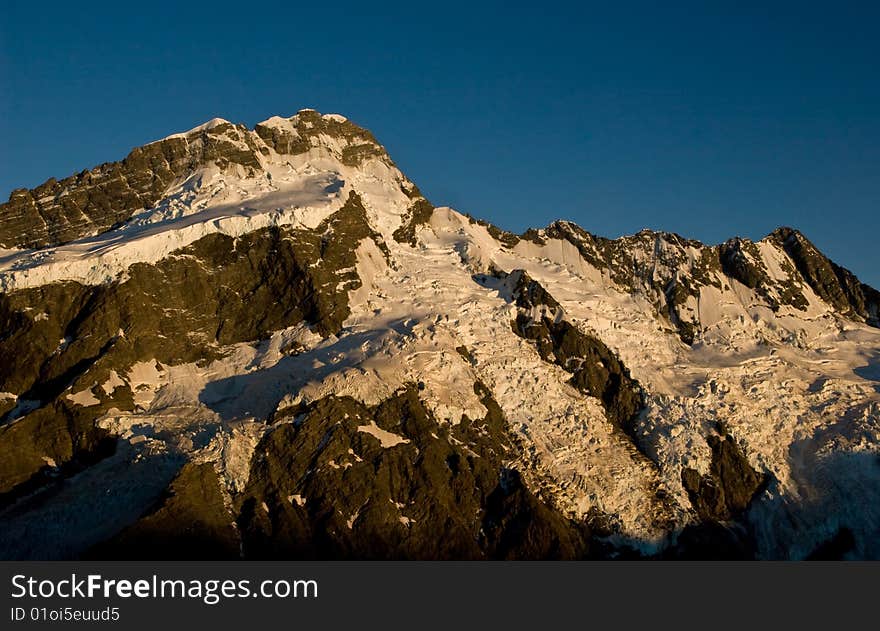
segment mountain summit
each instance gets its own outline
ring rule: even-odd
[[[564,220],[519,236],[427,200],[370,133],[342,116],[303,110],[290,118],[272,117],[251,129],[219,119],[135,149],[124,159],[13,194],[0,208],[0,520],[2,558],[357,558],[477,559],[670,558],[880,558],[880,294],[827,258],[799,231],[782,227],[759,241],[734,238],[718,246],[650,230],[612,241]]]

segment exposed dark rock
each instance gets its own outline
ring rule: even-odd
[[[516,455],[516,446],[507,435],[500,409],[479,383],[475,387],[490,413],[482,420],[465,419],[456,426],[439,425],[421,403],[415,385],[373,408],[347,398],[329,397],[282,415],[295,421],[279,423],[258,446],[247,489],[241,501],[239,523],[246,557],[264,558],[457,559],[507,558],[580,558],[588,552],[586,529],[561,516],[530,493],[504,463]],[[398,436],[383,446],[379,439],[362,429],[374,427]]]
[[[523,270],[514,270],[508,274],[496,269],[490,274],[478,274],[473,277],[476,283],[497,289],[502,297],[518,307],[518,315],[512,323],[512,331],[520,337],[534,342],[537,350],[543,360],[557,365],[572,374],[571,384],[585,394],[598,398],[602,404],[608,419],[616,426],[630,433],[632,422],[644,406],[642,387],[629,374],[628,370],[614,352],[598,339],[584,332],[566,320],[562,307],[546,289]]]
[[[471,352],[467,347],[462,345],[455,348],[456,351],[464,360],[470,364],[474,364],[474,358]]]
[[[730,240],[718,247],[722,269],[726,275],[740,282],[747,287],[756,291],[767,300],[768,304],[776,311],[781,304],[789,305],[801,310],[807,309],[808,302],[796,278],[793,266],[788,269],[789,282],[773,281],[761,261],[761,256],[757,246],[751,241],[736,238]]]
[[[805,560],[812,561],[840,561],[845,559],[846,555],[855,549],[856,545],[856,541],[851,529],[842,526],[833,537],[819,545]]]
[[[513,331],[525,339],[534,341],[542,359],[556,364],[572,374],[571,383],[581,391],[600,400],[608,420],[628,433],[632,432],[632,422],[644,405],[641,386],[631,376],[621,360],[601,341],[580,331],[577,327],[564,320],[555,321],[545,317],[538,321],[521,312],[513,323]]]
[[[744,241],[738,237],[726,242],[720,246],[720,259],[723,271],[730,277],[737,280],[750,289],[754,289],[769,282],[766,271],[755,263],[760,257],[753,243]]]
[[[753,469],[739,445],[726,432],[723,426],[718,425],[718,435],[712,434],[706,439],[713,454],[709,472],[703,476],[693,469],[683,469],[682,482],[700,521],[687,527],[677,535],[675,544],[663,552],[662,558],[680,560],[745,560],[754,559],[756,554],[756,544],[746,524],[742,523],[744,515],[750,504],[765,488],[768,478]]]
[[[784,248],[794,262],[785,259],[779,262],[786,278],[771,278],[756,244],[746,239],[734,238],[718,246],[710,246],[670,233],[645,230],[634,235],[612,240],[592,235],[574,224],[560,221],[550,225],[543,233],[545,237],[561,239],[573,244],[586,261],[607,275],[621,290],[657,296],[656,310],[677,329],[682,341],[691,344],[698,339],[701,327],[696,314],[684,308],[690,298],[700,299],[702,287],[723,288],[725,278],[738,281],[761,296],[774,311],[785,305],[804,311],[809,304],[804,294],[802,274],[812,287],[839,284],[849,288],[850,303],[840,298],[834,305],[846,312],[851,301],[853,311],[866,320],[876,321],[880,294],[858,282],[854,277],[843,269],[839,283],[835,279],[834,265],[829,262],[821,272],[805,272],[805,267],[791,245]],[[781,246],[788,240],[786,228],[771,235],[771,241]],[[810,280],[811,275],[824,280]],[[831,294],[841,294],[832,287]],[[634,254],[638,252],[642,253],[641,259]]]
[[[61,480],[74,474],[104,457],[111,455],[115,449],[116,439],[94,425],[95,411],[88,411],[65,400],[58,400],[29,414],[17,422],[0,427],[0,451],[4,455],[0,460],[0,508],[41,487]]]
[[[873,288],[859,281],[857,277],[848,270],[834,263],[826,257],[799,231],[782,226],[767,237],[783,248],[793,261],[798,271],[818,296],[842,314],[861,319],[873,326],[880,326],[880,292]]]
[[[400,243],[407,243],[413,246],[416,246],[416,228],[429,222],[435,208],[424,198],[417,198],[410,207],[407,212],[400,227],[392,235],[395,240]]]
[[[479,225],[485,228],[494,239],[503,245],[509,248],[515,247],[520,242],[520,237],[508,231],[502,229],[487,221],[475,218],[469,215],[466,215],[471,224]]]
[[[328,136],[343,141],[341,160],[346,166],[357,166],[370,157],[381,157],[390,162],[384,149],[370,132],[349,121],[335,117],[323,116],[315,110],[302,110],[288,120],[294,128],[293,133],[272,125],[258,124],[254,130],[261,139],[278,153],[294,155],[304,153],[321,142],[319,136]]]
[[[613,239],[596,236],[568,221],[559,221],[550,225],[544,232],[546,237],[565,240],[574,246],[585,261],[608,276],[617,287],[629,293],[640,291],[655,297],[657,313],[668,319],[685,343],[692,344],[700,325],[693,315],[682,310],[689,297],[698,297],[701,285],[720,286],[712,273],[720,269],[717,253],[699,243],[672,233],[661,233],[645,230],[631,236]],[[686,248],[700,249],[703,253],[697,260],[692,259]],[[634,254],[640,250],[650,255],[641,263]]]
[[[167,492],[154,508],[136,522],[109,540],[100,544],[85,555],[91,558],[138,560],[219,560],[239,558],[239,543],[232,516],[224,504],[219,481],[211,464],[185,464],[171,484]]]
[[[244,127],[225,123],[185,137],[174,137],[136,148],[123,161],[107,163],[59,181],[53,178],[32,190],[20,189],[13,191],[8,202],[0,205],[0,247],[36,248],[50,246],[105,231],[139,211],[154,205],[174,181],[184,178],[200,166],[214,161],[221,165],[233,164],[258,169],[257,146],[251,141]],[[239,142],[248,143],[248,150],[240,149]]]
[[[712,453],[712,459],[709,472],[703,476],[696,470],[687,468],[682,471],[682,483],[699,518],[706,522],[724,522],[740,517],[752,501],[763,489],[767,481],[766,477],[753,469],[739,445],[720,428],[719,435],[711,435],[706,438]]]
[[[517,307],[528,310],[541,306],[554,310],[561,309],[560,305],[546,289],[539,283],[533,279],[523,270],[514,270],[509,276],[509,280],[513,283],[512,290],[512,296]]]
[[[343,141],[339,159],[344,165],[357,166],[368,158],[379,157],[391,163],[384,149],[368,131],[346,120],[323,116],[311,110],[304,110],[289,119],[295,128],[293,134],[269,125],[257,125],[253,133],[241,125],[222,123],[182,136],[174,136],[133,149],[126,158],[118,162],[110,162],[59,181],[53,178],[32,190],[18,189],[12,192],[8,202],[0,205],[0,248],[37,248],[46,247],[101,233],[129,219],[134,213],[154,206],[173,183],[184,180],[199,168],[212,163],[224,170],[240,166],[251,177],[263,168],[259,158],[269,152],[266,144],[279,153],[291,155],[304,153],[321,142],[320,137],[326,135]]]
[[[0,380],[5,390],[20,393],[22,399],[40,401],[43,407],[7,428],[0,427],[0,452],[18,454],[0,463],[0,494],[37,475],[43,469],[42,456],[53,458],[59,467],[99,445],[102,434],[90,426],[104,412],[110,404],[120,409],[132,409],[130,390],[127,401],[117,399],[128,389],[117,389],[113,402],[97,388],[101,406],[83,408],[63,399],[69,387],[73,393],[107,381],[111,369],[123,370],[137,361],[155,360],[167,364],[210,360],[218,356],[221,345],[265,339],[270,333],[305,321],[324,335],[336,333],[349,313],[348,291],[361,285],[355,269],[357,244],[364,238],[380,239],[370,228],[360,199],[353,193],[344,207],[314,231],[270,227],[235,239],[221,234],[209,235],[155,264],[134,264],[125,281],[101,286],[62,283],[0,294],[0,357]]]
[[[519,472],[513,469],[502,469],[499,484],[487,499],[482,529],[484,538],[490,545],[487,557],[494,559],[514,560],[519,559],[568,560],[583,558],[588,549],[589,530],[584,526],[576,526],[572,521],[549,507],[530,493],[521,479]]]
[[[379,238],[369,227],[360,199],[353,193],[344,207],[313,232],[276,227],[259,230],[236,239],[222,234],[209,235],[155,264],[135,264],[129,269],[128,280],[103,286],[84,286],[72,281],[0,294],[0,355],[10,359],[0,364],[0,380],[8,391],[23,393],[23,398],[47,400],[55,397],[90,365],[108,353],[119,359],[117,366],[149,359],[172,363],[210,359],[217,345],[263,339],[271,332],[305,321],[324,334],[336,333],[349,312],[347,291],[358,287],[361,281],[354,270],[357,244],[364,238]]]
[[[255,452],[245,492],[229,502],[211,465],[190,463],[181,469],[158,504],[89,555],[102,558],[525,559],[638,558],[638,552],[596,540],[620,532],[619,517],[593,509],[583,523],[569,518],[527,486],[515,466],[529,460],[488,390],[479,382],[473,387],[488,411],[484,418],[439,424],[419,399],[427,384],[418,380],[375,407],[333,396],[278,412]],[[353,192],[341,209],[312,231],[274,226],[237,238],[213,233],[153,264],[133,264],[124,279],[98,287],[65,282],[0,294],[0,392],[15,393],[0,402],[0,508],[22,512],[66,487],[72,476],[113,453],[118,441],[94,422],[111,409],[135,411],[135,394],[125,384],[108,393],[100,386],[138,361],[208,363],[231,344],[264,340],[275,331],[304,322],[323,336],[338,334],[349,312],[348,292],[360,286],[355,251],[362,239],[372,239],[388,257],[388,249],[369,223],[362,200]],[[281,125],[259,124],[253,132],[228,122],[135,149],[125,159],[29,190],[16,190],[0,209],[0,247],[44,247],[104,231],[159,202],[167,189],[209,163],[225,171],[254,176],[264,156],[302,154],[323,143],[341,164],[354,167],[376,158],[392,163],[373,135],[348,121],[306,110]],[[614,240],[597,237],[566,221],[519,236],[470,217],[508,250],[527,241],[565,240],[620,290],[645,296],[688,345],[700,339],[701,325],[694,307],[708,286],[725,290],[734,280],[751,289],[774,310],[784,305],[805,309],[805,283],[840,313],[880,327],[880,294],[822,255],[799,232],[782,227],[767,238],[788,255],[779,264],[788,281],[770,274],[758,244],[740,238],[712,248],[674,234],[648,231]],[[553,295],[522,270],[493,273],[475,276],[519,309],[512,331],[533,343],[541,358],[566,370],[574,387],[600,401],[608,419],[638,446],[633,425],[645,402],[642,389],[613,350],[569,321]],[[698,521],[680,532],[663,558],[739,559],[755,557],[754,540],[741,520],[766,483],[734,440],[721,428],[707,439],[713,455],[708,474],[685,468],[680,476]],[[393,239],[416,246],[417,227],[430,221],[434,209],[413,183],[398,184],[411,203]],[[844,527],[809,558],[843,558],[856,546],[853,532]],[[179,457],[139,504],[107,529],[114,532],[152,503],[185,458]],[[291,356],[305,350],[293,341],[280,350]],[[476,360],[467,346],[455,349],[472,366]],[[129,465],[124,449],[106,463]],[[669,498],[655,486],[660,505]],[[326,146],[326,135],[342,142]]]
[[[545,288],[522,269],[516,269],[509,273],[505,272],[492,266],[489,274],[477,274],[472,277],[474,281],[485,287],[497,290],[502,298],[508,302],[515,304],[519,308],[528,312],[541,307],[550,316],[562,315],[561,306]]]
[[[756,552],[754,542],[745,528],[737,524],[724,524],[713,521],[708,521],[686,527],[676,538],[676,542],[661,554],[659,558],[667,560],[722,561],[754,560]]]
[[[531,242],[537,245],[544,245],[546,242],[539,232],[533,228],[528,228],[524,233],[520,235],[520,239],[522,240]]]
[[[634,289],[632,271],[635,267],[631,256],[613,240],[595,236],[571,222],[565,221],[558,221],[545,228],[544,235],[548,238],[564,240],[573,245],[578,251],[583,259],[600,271],[607,271],[615,284],[630,291]]]

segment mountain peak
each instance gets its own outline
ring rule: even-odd
[[[231,122],[223,118],[215,117],[187,131],[169,135],[157,142],[159,142],[176,138],[185,138],[211,130],[222,125],[232,125]]]
[[[214,118],[185,132],[176,133],[134,149],[121,161],[107,163],[60,180],[51,179],[31,190],[19,189],[11,194],[8,202],[0,205],[0,248],[44,248],[101,234],[161,205],[167,200],[190,207],[199,200],[182,198],[214,183],[230,189],[233,180],[249,182],[240,198],[267,193],[278,188],[277,183],[300,181],[308,174],[341,172],[350,169],[360,172],[367,163],[381,163],[390,188],[400,189],[405,182],[383,148],[370,132],[338,114],[323,114],[311,109],[304,109],[288,118],[275,116],[255,125],[253,130],[221,118]],[[212,201],[203,200],[203,206],[216,204],[221,200],[236,201],[232,197],[212,195]]]
[[[806,239],[802,232],[795,228],[788,226],[779,226],[765,237],[765,238],[779,242],[784,242],[791,238]]]
[[[143,536],[158,522],[170,542],[210,522],[231,554],[444,558],[580,558],[590,549],[676,555],[697,537],[712,555],[740,536],[745,550],[771,558],[805,556],[845,524],[862,550],[876,543],[876,473],[880,329],[880,296],[828,259],[794,229],[781,228],[759,242],[739,238],[711,246],[667,232],[645,231],[609,240],[564,219],[520,236],[444,207],[435,208],[397,168],[371,133],[339,115],[304,110],[246,127],[220,118],[134,150],[124,159],[16,194],[0,208],[0,247],[19,248],[0,256],[0,508],[27,496],[21,506],[0,513],[0,559],[28,547],[40,555],[81,554],[112,531],[151,555]],[[827,490],[823,503],[812,505],[813,491]],[[33,493],[62,483],[64,493]],[[64,524],[47,538],[46,524]]]

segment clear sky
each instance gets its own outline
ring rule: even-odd
[[[123,157],[131,148],[218,116],[247,124],[307,107],[343,114],[373,131],[402,169],[436,205],[449,205],[516,231],[565,217],[600,235],[615,236],[653,227],[714,243],[735,235],[759,238],[780,224],[798,227],[832,258],[880,287],[880,5],[875,2],[794,2],[593,3],[319,2],[305,2],[141,2],[4,2],[0,23],[0,195]]]

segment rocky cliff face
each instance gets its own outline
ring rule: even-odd
[[[338,145],[340,162],[353,168],[367,158],[386,155],[370,133],[340,117],[324,117],[308,109],[289,119],[272,119],[256,126],[253,131],[217,118],[187,133],[177,134],[135,149],[123,161],[108,163],[60,180],[50,179],[33,190],[19,189],[13,191],[8,202],[0,206],[0,248],[45,248],[101,233],[156,205],[165,195],[171,184],[188,178],[210,163],[223,171],[240,173],[252,177],[263,168],[263,160],[270,148],[280,156],[297,156],[307,153],[321,137],[332,138]]]
[[[659,231],[606,240],[564,220],[519,236],[429,202],[397,168],[373,136],[340,116],[305,110],[292,117],[268,119],[251,130],[219,119],[132,151],[124,160],[13,195],[0,213],[0,406],[0,524],[8,534],[0,548],[2,558],[514,558],[733,558],[880,557],[880,459],[880,294],[822,255],[801,233],[784,227],[756,242],[736,238],[714,247]]]
[[[784,249],[803,278],[817,295],[840,312],[856,319],[862,320],[875,327],[880,326],[880,292],[861,282],[848,270],[837,265],[826,257],[799,231],[784,227],[776,230],[768,238],[780,247]]]

